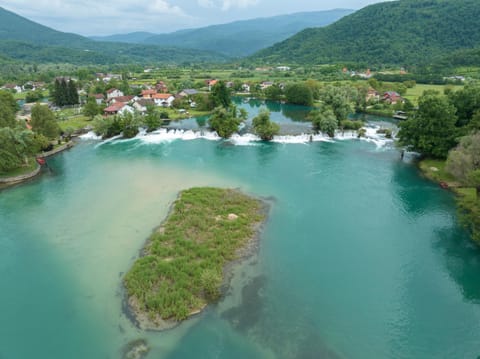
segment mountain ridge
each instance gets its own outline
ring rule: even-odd
[[[353,13],[352,9],[334,9],[323,11],[301,12],[270,17],[263,17],[245,20],[241,20],[220,24],[211,25],[199,28],[185,29],[169,33],[156,34],[150,37],[138,36],[138,43],[147,44],[166,45],[217,52],[232,57],[242,57],[250,55],[259,50],[285,39],[302,30],[309,27],[321,27],[334,22],[346,15]],[[129,41],[135,33],[117,34],[105,37],[94,37],[94,39],[105,41]]]
[[[47,63],[56,62],[63,62],[81,65],[90,64],[139,63],[169,63],[190,62],[194,63],[203,62],[223,62],[227,60],[226,56],[206,51],[178,48],[171,46],[161,46],[157,45],[98,42],[79,35],[58,31],[37,23],[5,9],[0,6],[0,53],[4,58],[29,62]]]
[[[477,0],[402,0],[372,4],[323,28],[306,29],[288,39],[260,51],[250,58],[255,61],[274,63],[323,64],[328,63],[351,62],[373,64],[419,65],[426,64],[444,56],[449,52],[480,47],[480,7]]]

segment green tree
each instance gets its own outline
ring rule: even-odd
[[[352,103],[358,97],[358,93],[356,89],[350,87],[344,86],[328,86],[321,90],[320,98],[323,103],[331,108],[338,122],[339,123],[347,118],[349,114],[353,112],[353,108]]]
[[[464,185],[476,185],[474,178],[470,177],[473,172],[480,170],[480,132],[462,137],[458,146],[449,153],[447,160],[446,170],[453,175]]]
[[[83,108],[83,114],[88,117],[92,120],[98,113],[99,115],[99,107],[96,102],[96,99],[93,97],[88,97],[85,105]]]
[[[155,107],[156,106],[150,105],[147,106],[147,111],[146,115],[144,119],[144,123],[147,128],[147,132],[151,132],[155,130],[160,127],[161,123],[160,114],[156,112]]]
[[[31,91],[27,92],[25,99],[26,104],[27,103],[31,103],[36,102],[42,99],[43,97],[44,96],[42,91],[40,90],[34,90],[36,91]]]
[[[133,114],[126,112],[121,118],[123,137],[126,138],[132,138],[136,136],[139,132],[139,125],[140,125],[138,117],[136,114]]]
[[[320,131],[326,134],[330,137],[333,138],[338,127],[338,122],[336,117],[334,113],[331,108],[325,107],[325,109],[312,111],[310,115],[312,122],[313,127],[315,131]]]
[[[35,104],[32,109],[31,124],[33,131],[46,137],[52,139],[58,136],[60,132],[60,129],[55,119],[54,113],[45,105]]]
[[[425,92],[419,99],[419,108],[415,115],[407,120],[400,123],[400,130],[398,134],[399,143],[425,155],[438,158],[444,158],[448,155],[448,151],[456,145],[456,129],[455,125],[457,118],[455,114],[456,110],[446,97],[434,92]]]
[[[215,107],[222,107],[227,108],[231,105],[231,100],[230,93],[224,81],[219,81],[218,83],[213,86],[210,95]]]
[[[253,120],[252,124],[253,126],[254,133],[258,135],[262,140],[267,141],[271,141],[274,136],[278,134],[280,130],[280,126],[276,123],[275,123],[270,120],[270,114],[267,110],[263,109]]]
[[[480,109],[480,84],[476,83],[472,83],[466,85],[462,90],[454,91],[450,92],[449,96],[453,104],[457,110],[457,115],[458,119],[457,124],[458,127],[462,127],[468,125],[471,120],[476,112]]]
[[[241,119],[237,117],[236,108],[234,107],[231,109],[226,109],[222,107],[217,107],[213,112],[213,113],[209,120],[209,125],[212,130],[216,131],[219,136],[225,139],[231,137],[231,135],[237,131],[239,126],[241,122]]]
[[[15,116],[17,109],[17,104],[12,94],[8,92],[4,91],[0,91],[0,128],[5,127],[15,127],[16,123]]]
[[[29,130],[18,127],[16,128],[5,127],[0,129],[0,172],[5,173],[26,165],[28,165],[30,157],[38,151],[38,146],[33,133]]]
[[[286,100],[290,103],[299,105],[312,106],[313,104],[313,95],[311,90],[306,84],[302,83],[293,83],[295,84],[290,84],[286,86],[285,93]]]
[[[70,80],[67,85],[66,94],[66,105],[75,105],[79,103],[79,97],[76,85],[74,81]]]
[[[265,89],[264,93],[266,98],[273,101],[279,101],[281,98],[283,94],[283,92],[281,88],[277,84],[273,84],[273,85]]]

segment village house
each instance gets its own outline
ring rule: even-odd
[[[154,101],[157,106],[167,107],[171,107],[173,102],[175,99],[175,97],[171,94],[165,94],[161,93],[163,94],[156,94],[152,97]]]
[[[198,91],[194,89],[184,89],[178,93],[176,97],[181,98],[189,97],[198,94]]]
[[[207,86],[209,91],[211,91],[213,86],[215,86],[218,82],[218,80],[214,79],[209,79],[211,80],[206,80],[205,82]]]
[[[157,90],[153,89],[145,89],[147,90],[142,90],[141,95],[144,98],[152,99],[153,95],[157,94]]]
[[[227,81],[229,82],[225,82],[227,83],[225,84],[227,88],[233,88],[234,86],[234,82],[230,81]]]
[[[279,71],[290,71],[291,68],[287,66],[279,66],[275,68]]]
[[[243,84],[242,85],[242,91],[245,93],[250,93],[250,91],[251,89],[249,84],[245,83]]]
[[[380,96],[378,92],[373,88],[369,88],[367,92],[366,99],[367,102],[372,101],[377,101],[377,103],[380,99]]]
[[[382,101],[386,101],[384,102],[394,105],[398,103],[399,102],[404,102],[404,100],[397,92],[391,91],[387,91],[389,92],[385,92],[383,96]]]
[[[97,105],[101,105],[104,101],[105,100],[105,96],[102,94],[95,94],[91,96],[94,97],[96,101]]]
[[[134,108],[125,103],[120,102],[116,102],[104,109],[104,113],[106,116],[111,115],[121,114],[130,113],[134,113]]]
[[[140,99],[136,100],[133,104],[133,108],[137,111],[142,114],[144,114],[147,112],[148,106],[155,106],[155,104],[154,100],[149,98],[144,98],[146,99]]]
[[[155,90],[156,88],[157,92],[163,93],[167,93],[168,92],[168,88],[166,84],[162,81],[158,81],[156,85],[155,86]]]
[[[128,103],[134,99],[134,96],[128,95],[129,96],[124,96],[112,97],[108,99],[107,98],[107,103],[110,105],[114,103],[119,103],[117,102],[124,103]]]
[[[274,83],[270,81],[265,81],[260,84],[261,91],[262,90],[264,90],[274,85]]]
[[[14,84],[9,83],[2,86],[2,89],[8,90],[12,91],[13,90],[18,93],[20,93],[24,90],[23,89],[21,86]]]
[[[122,75],[118,74],[107,74],[102,78],[103,82],[107,83],[114,79],[120,81],[122,80]]]
[[[124,93],[121,91],[115,88],[113,88],[108,90],[107,91],[107,99],[109,99],[117,97],[124,96]]]

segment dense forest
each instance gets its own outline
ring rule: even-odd
[[[286,62],[308,64],[318,64],[350,61],[372,64],[393,64],[406,66],[428,64],[434,62],[464,62],[457,56],[452,54],[459,50],[466,50],[480,47],[480,7],[477,0],[404,0],[376,4],[366,7],[351,15],[345,17],[333,24],[324,28],[307,29],[288,39],[256,54],[252,59],[261,62]]]

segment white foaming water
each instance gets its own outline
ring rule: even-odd
[[[79,136],[78,138],[84,140],[101,140],[102,138],[101,136],[97,136],[94,131],[91,131],[87,133]]]
[[[122,134],[115,136],[108,139],[96,145],[95,147],[98,147],[105,144],[114,142],[115,141],[122,138],[123,136],[123,134]]]
[[[347,131],[343,133],[337,132],[335,138],[337,140],[347,140],[358,139],[364,141],[373,143],[379,148],[385,147],[390,144],[395,140],[386,138],[384,134],[378,134],[377,131],[381,128],[378,126],[369,126],[363,128],[366,130],[365,137],[358,138],[357,132],[353,131]]]
[[[198,131],[175,129],[167,129],[163,128],[150,133],[147,133],[144,129],[140,129],[139,133],[135,138],[121,140],[121,142],[134,141],[140,141],[144,144],[152,144],[167,143],[179,140],[188,141],[202,139],[213,141],[219,141],[223,139],[215,132],[209,131]],[[312,142],[335,142],[335,140],[358,140],[356,131],[347,131],[345,132],[337,132],[333,139],[324,134],[312,134],[288,135],[274,136],[272,142],[286,144],[306,144]],[[381,128],[377,126],[370,126],[365,128],[366,132],[364,137],[360,138],[360,140],[373,143],[380,148],[392,143],[393,139],[387,139],[384,134],[378,134],[377,130]],[[240,135],[235,133],[228,141],[237,146],[253,146],[257,145],[262,141],[259,137],[250,133]],[[98,140],[102,137],[96,136],[92,131],[79,137],[83,140]],[[123,136],[119,135],[104,141],[96,146],[99,146],[119,140]]]
[[[140,140],[144,143],[149,144],[155,144],[165,142],[171,142],[177,140],[184,140],[184,141],[200,139],[213,140],[220,140],[220,138],[216,132],[204,131],[180,130],[175,129],[173,130],[162,129],[149,133],[140,133],[134,138]]]
[[[311,142],[333,142],[333,140],[327,136],[323,134],[302,134],[300,135],[275,136],[272,142],[278,143],[289,144],[305,144]]]
[[[261,140],[259,137],[253,134],[248,133],[243,135],[235,134],[230,137],[229,141],[235,145],[242,146],[257,145],[256,141],[257,142],[260,142]]]

